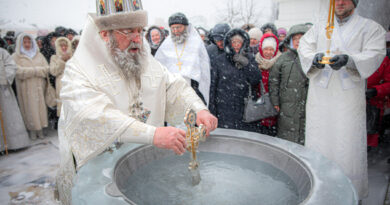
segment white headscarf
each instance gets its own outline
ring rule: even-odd
[[[18,36],[18,42],[17,40],[18,45],[17,45],[20,50],[20,54],[22,54],[26,56],[31,59],[36,55],[39,50],[37,44],[35,40],[31,35],[26,33],[23,33]],[[32,46],[31,47],[29,50],[26,50],[23,45],[23,39],[26,37],[30,38]]]

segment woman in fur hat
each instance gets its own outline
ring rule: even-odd
[[[61,110],[61,105],[62,105],[59,98],[59,94],[62,86],[61,85],[61,80],[63,76],[64,71],[66,62],[71,58],[72,54],[72,49],[71,42],[65,37],[61,37],[56,40],[55,44],[56,50],[56,54],[52,56],[51,55],[50,66],[50,74],[56,77],[55,85],[56,89],[57,107],[57,115],[59,118]]]

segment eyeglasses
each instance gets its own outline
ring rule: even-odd
[[[177,26],[172,26],[170,27],[173,32],[175,30],[179,31],[183,29],[185,27],[183,25],[179,25]]]
[[[133,30],[125,30],[121,31],[117,30],[113,30],[116,32],[124,36],[129,39],[131,39],[143,36],[143,31]]]
[[[231,44],[237,44],[235,45],[239,44],[242,44],[243,42],[243,41],[235,39],[236,40],[231,40]]]

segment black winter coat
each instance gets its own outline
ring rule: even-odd
[[[206,49],[210,59],[210,61],[211,65],[213,61],[220,55],[224,53],[223,48],[222,50],[218,48],[218,46],[214,44],[211,44],[207,46]]]
[[[210,103],[209,109],[218,119],[218,127],[224,128],[235,129],[250,131],[259,131],[258,123],[246,123],[242,121],[244,110],[244,99],[248,97],[249,90],[249,86],[252,86],[252,91],[261,82],[261,73],[253,56],[248,54],[245,54],[249,61],[248,65],[245,66],[240,69],[236,67],[232,59],[232,57],[235,53],[230,44],[230,38],[236,34],[240,34],[245,40],[240,52],[245,53],[249,45],[249,36],[245,35],[241,29],[232,29],[233,33],[228,33],[226,37],[228,41],[225,41],[225,53],[218,56],[212,64],[211,74]]]

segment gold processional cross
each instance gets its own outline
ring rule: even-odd
[[[188,168],[191,173],[192,177],[192,184],[195,185],[199,184],[200,180],[200,175],[199,170],[197,170],[199,163],[197,159],[196,153],[199,145],[199,141],[205,141],[206,135],[206,130],[203,124],[202,123],[199,127],[195,127],[196,121],[196,114],[193,109],[189,109],[186,113],[184,120],[184,122],[187,128],[186,137],[187,146],[186,148],[191,154],[191,160]]]
[[[321,61],[319,61],[319,63],[324,64],[333,64],[330,60],[332,57],[330,55],[331,39],[334,28],[334,20],[335,4],[335,0],[330,0],[329,11],[328,15],[328,19],[326,27],[326,39],[327,37],[326,43],[327,49],[325,55],[326,56],[323,56]]]
[[[183,64],[184,63],[180,61],[180,59],[183,55],[186,44],[186,41],[184,41],[182,49],[180,55],[178,52],[176,43],[174,43],[175,49],[176,54],[178,62],[176,65],[179,67],[179,71],[181,71],[181,67]]]

